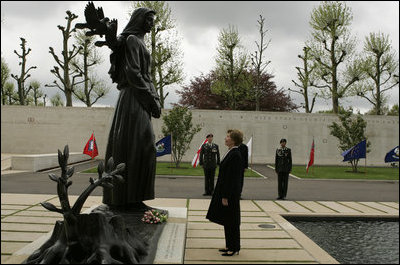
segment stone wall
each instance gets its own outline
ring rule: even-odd
[[[226,150],[224,143],[224,138],[228,129],[235,128],[242,130],[245,136],[245,144],[253,137],[253,155],[251,163],[273,163],[275,152],[281,138],[287,138],[287,146],[292,149],[294,164],[307,164],[313,136],[315,141],[315,165],[345,165],[338,149],[338,140],[329,134],[329,130],[327,126],[338,119],[334,114],[316,114],[272,112],[226,111],[202,110],[193,110],[193,123],[203,125],[202,130],[195,136],[189,149],[182,161],[191,161],[197,149],[208,133],[214,133],[214,142],[220,146],[221,157]],[[1,153],[36,154],[54,153],[68,144],[71,152],[81,152],[93,131],[94,131],[99,151],[99,158],[104,157],[108,134],[113,115],[114,108],[58,107],[1,106]],[[383,166],[385,153],[399,144],[399,116],[375,116],[364,116],[367,123],[366,135],[371,142],[371,152],[367,154],[367,166]],[[162,119],[152,119],[156,140],[162,139]],[[159,161],[171,161],[170,155],[159,157]],[[163,110],[163,115],[169,111]],[[359,164],[364,165],[364,159]]]

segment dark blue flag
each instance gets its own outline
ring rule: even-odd
[[[156,157],[165,155],[167,154],[171,154],[171,135],[169,135],[159,140],[156,144]]]
[[[399,146],[398,146],[394,148],[387,153],[385,157],[385,163],[394,162],[399,162]]]
[[[343,162],[357,159],[362,158],[366,158],[366,140],[364,140],[359,143],[351,148],[345,151],[341,154],[344,158]]]

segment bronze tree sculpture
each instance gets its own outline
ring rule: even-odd
[[[122,177],[119,175],[125,168],[125,164],[119,164],[114,169],[114,163],[112,157],[107,161],[108,167],[113,169],[108,172],[104,172],[104,165],[101,161],[98,166],[98,179],[89,178],[90,184],[78,198],[72,207],[69,201],[68,194],[68,188],[73,182],[69,180],[72,176],[74,172],[74,167],[67,168],[69,153],[68,145],[64,147],[64,154],[58,149],[58,158],[61,169],[61,177],[54,174],[49,174],[49,178],[53,181],[57,182],[57,192],[60,202],[61,208],[57,208],[56,206],[48,202],[41,203],[42,206],[50,211],[57,212],[63,215],[64,221],[57,221],[50,239],[46,242],[27,259],[27,264],[40,263],[134,263],[139,263],[142,256],[147,255],[146,245],[143,241],[135,240],[136,232],[126,227],[123,218],[119,215],[114,215],[110,217],[102,213],[81,214],[80,212],[86,200],[93,190],[99,186],[112,188],[112,179],[123,181]]]

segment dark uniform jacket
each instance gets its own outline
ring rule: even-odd
[[[218,145],[214,143],[208,144],[210,143],[206,143],[202,145],[200,153],[200,159],[199,164],[201,165],[205,168],[216,168],[220,163],[220,155]]]
[[[215,223],[222,225],[234,225],[240,224],[240,196],[241,184],[242,158],[239,149],[234,147],[227,154],[221,162],[219,172],[217,183],[210,203],[206,218]],[[228,198],[228,206],[222,206],[222,198]]]
[[[243,163],[243,167],[244,169],[248,168],[248,149],[247,145],[246,145],[242,143],[238,146],[239,150],[241,153]]]
[[[286,147],[282,148],[278,148],[276,151],[275,160],[275,171],[278,172],[290,172],[292,169],[292,162],[291,149]]]

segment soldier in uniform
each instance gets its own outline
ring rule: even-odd
[[[213,134],[208,134],[206,138],[207,138],[207,143],[203,144],[201,148],[200,155],[200,159],[199,164],[203,167],[205,178],[205,192],[202,196],[212,195],[214,188],[214,180],[216,167],[220,164],[220,155],[218,145],[214,143],[212,143],[213,139]]]
[[[287,194],[289,173],[291,172],[292,168],[292,162],[291,149],[286,147],[286,139],[281,139],[280,142],[281,147],[276,150],[275,163],[275,170],[278,175],[278,200],[284,200]]]

